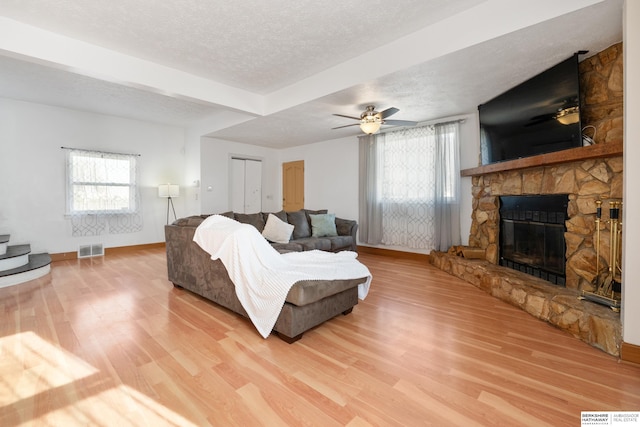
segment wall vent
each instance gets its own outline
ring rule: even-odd
[[[91,245],[83,245],[79,246],[78,251],[78,258],[84,258],[98,256],[104,256],[104,249],[102,244],[93,244]]]

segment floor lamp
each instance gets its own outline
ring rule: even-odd
[[[164,185],[159,185],[158,189],[158,193],[159,197],[163,198],[167,198],[167,224],[169,224],[169,216],[170,208],[172,209],[174,217],[177,221],[175,210],[172,199],[179,196],[179,185],[163,184]]]

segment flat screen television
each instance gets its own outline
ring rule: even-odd
[[[585,52],[579,52],[573,56],[479,106],[480,135],[482,165],[552,152],[582,146],[579,108],[580,92],[578,62],[578,55]]]

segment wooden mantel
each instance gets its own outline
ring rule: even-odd
[[[502,162],[461,170],[461,177],[485,175],[485,174],[550,165],[590,159],[620,156],[623,152],[623,141],[612,141],[612,142],[596,144],[590,146],[574,148],[560,151]]]

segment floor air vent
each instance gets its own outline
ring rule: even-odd
[[[79,246],[78,251],[78,258],[84,258],[98,256],[104,256],[104,249],[102,244],[94,244],[92,245],[83,245]]]

